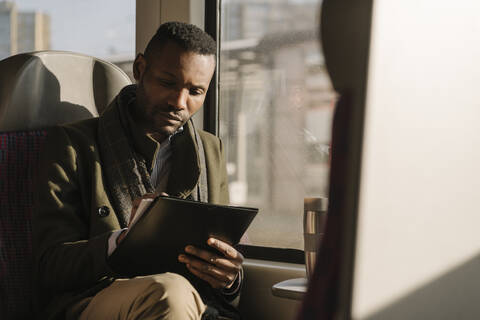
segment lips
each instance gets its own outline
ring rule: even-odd
[[[162,118],[168,121],[176,121],[181,122],[182,120],[183,119],[179,116],[175,114],[169,113],[161,112],[156,115],[158,115],[162,117]]]
[[[167,118],[171,120],[178,121],[182,121],[182,118],[176,115],[168,114],[167,113],[166,118]]]

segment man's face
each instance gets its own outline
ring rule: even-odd
[[[138,55],[134,63],[134,75],[137,82],[137,97],[136,104],[133,114],[135,121],[157,140],[161,141],[172,134],[200,109],[203,104],[207,90],[215,69],[215,60],[213,55],[203,55],[186,51],[172,42],[168,42],[159,50],[146,59],[143,55]]]

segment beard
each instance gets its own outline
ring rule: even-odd
[[[177,112],[165,110],[166,108],[154,107],[147,113],[148,117],[148,128],[152,133],[156,133],[165,135],[169,136],[173,134],[188,121],[190,117],[186,111],[182,112]]]
[[[140,103],[143,102],[138,100],[131,112],[136,123],[148,134],[159,136],[163,139],[173,134],[189,120],[190,116],[187,110],[179,110],[169,105],[154,105],[146,103]]]

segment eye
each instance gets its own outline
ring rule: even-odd
[[[173,87],[175,84],[176,83],[170,80],[164,79],[157,79],[157,82],[161,85],[165,87]]]
[[[197,95],[201,95],[203,94],[203,90],[198,88],[193,88],[191,89],[190,90],[190,95],[197,96]]]

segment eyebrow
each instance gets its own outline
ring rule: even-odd
[[[173,73],[166,71],[160,71],[160,73],[164,74],[170,77],[175,79],[177,78]],[[199,85],[191,84],[193,88],[201,89],[205,91],[209,88],[204,87],[203,85]]]
[[[173,74],[167,71],[161,71],[159,72],[169,76],[173,78],[175,78],[177,77]]]

